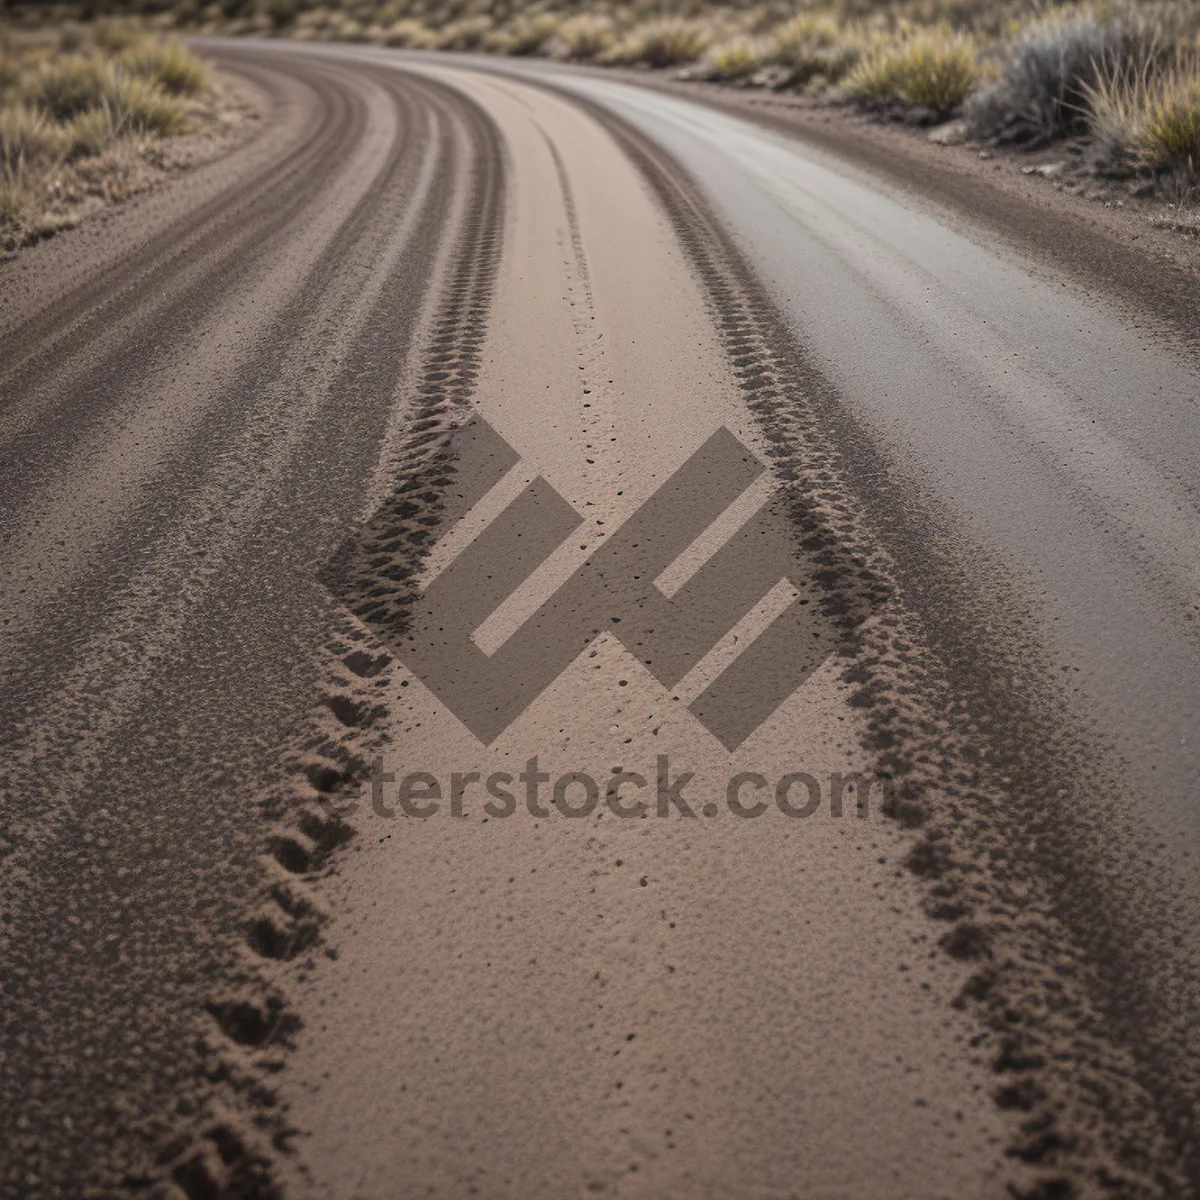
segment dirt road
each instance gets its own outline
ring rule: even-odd
[[[675,97],[534,64],[484,65],[356,48],[211,41],[203,49],[264,92],[263,133],[231,158],[10,264],[0,276],[3,616],[3,1176],[15,1194],[76,1195],[86,1186],[190,1195],[771,1197],[1186,1196],[1194,1183],[1196,892],[1196,366],[1183,336],[999,240],[980,219],[937,209],[811,147]]]

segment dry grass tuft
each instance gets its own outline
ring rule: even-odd
[[[673,17],[648,21],[636,27],[605,55],[605,61],[623,64],[643,64],[657,68],[679,66],[696,62],[714,40],[714,30],[711,24],[702,20]]]
[[[117,61],[129,74],[158,83],[168,93],[178,96],[193,94],[200,91],[209,83],[208,65],[192,54],[176,38],[162,41],[152,38],[144,37],[124,48]]]
[[[67,158],[72,159],[96,156],[104,153],[120,135],[121,131],[114,118],[113,110],[106,106],[80,114],[67,125],[64,131],[68,140]]]
[[[114,18],[108,18],[96,22],[92,30],[92,41],[97,49],[104,54],[111,56],[117,55],[130,48],[144,36],[144,31],[136,22]]]
[[[422,49],[432,48],[436,43],[436,36],[421,22],[411,19],[404,19],[395,22],[386,30],[383,39],[386,45],[399,48]]]
[[[548,13],[540,13],[527,18],[518,19],[509,30],[510,40],[506,53],[516,56],[526,56],[539,54],[555,36],[559,32],[562,21],[556,15]]]
[[[773,47],[770,42],[745,36],[738,36],[708,48],[705,57],[706,76],[711,79],[731,81],[744,79],[751,76],[769,61]]]
[[[4,229],[17,230],[26,227],[36,207],[36,200],[23,171],[11,169],[6,165],[0,165],[0,245],[4,244]]]
[[[0,164],[7,172],[18,172],[28,165],[52,164],[61,157],[66,143],[61,127],[49,120],[44,112],[24,104],[0,108]]]
[[[150,38],[129,22],[99,21],[94,28],[68,26],[53,39],[35,38],[0,40],[0,246],[8,248],[49,235],[75,222],[65,197],[77,183],[106,194],[105,170],[116,170],[115,158],[106,169],[104,157],[126,151],[126,164],[119,169],[127,173],[128,155],[150,138],[178,133],[186,126],[189,98],[208,86],[208,68],[178,41]]]
[[[88,57],[66,56],[42,61],[21,89],[26,98],[55,121],[65,121],[104,102],[107,83],[105,58],[99,54]]]
[[[462,18],[447,25],[438,33],[435,44],[438,49],[456,51],[477,51],[483,48],[492,29],[491,19],[487,15]]]
[[[192,95],[204,89],[210,83],[210,73],[207,64],[189,51],[176,39],[170,39],[162,44],[155,76],[166,91],[174,95]]]
[[[830,14],[801,13],[776,28],[774,32],[777,61],[787,65],[793,65],[804,60],[814,49],[827,49],[838,45],[844,36],[837,22]]]
[[[841,29],[832,16],[803,13],[777,27],[773,34],[774,48],[770,55],[771,60],[789,69],[792,86],[804,86],[819,81],[838,83],[858,64],[862,49],[860,41],[851,32]]]
[[[963,104],[979,77],[978,51],[972,38],[945,25],[905,30],[897,39],[877,39],[868,43],[857,66],[843,81],[842,87],[849,96],[869,104],[899,103],[921,107],[940,115],[952,113]]]
[[[558,29],[551,45],[551,52],[556,57],[578,61],[586,61],[600,58],[611,50],[615,41],[615,28],[612,19],[605,15],[581,14],[564,21]]]
[[[124,73],[111,66],[104,104],[111,112],[114,124],[120,130],[144,134],[169,135],[181,132],[185,122],[185,111],[180,103],[168,95],[152,80]]]
[[[1194,176],[1200,173],[1200,59],[1178,52],[1170,64],[1162,67],[1152,51],[1131,68],[1119,63],[1103,64],[1094,80],[1083,87],[1088,123],[1098,142],[1112,155],[1157,172],[1171,171],[1177,175]]]

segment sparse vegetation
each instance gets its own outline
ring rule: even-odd
[[[0,42],[0,247],[10,249],[75,224],[73,199],[85,192],[108,194],[112,175],[127,173],[128,164],[118,152],[136,152],[147,140],[180,132],[186,124],[190,99],[208,86],[208,68],[176,39],[151,37],[128,22],[103,21],[89,29],[68,25],[59,36],[9,37]]]
[[[459,51],[475,51],[483,49],[488,36],[492,29],[492,22],[485,16],[463,18],[446,25],[436,37],[435,45],[437,49]]]
[[[155,39],[144,38],[127,48],[120,61],[132,75],[151,80],[173,96],[186,96],[198,92],[209,83],[209,72],[206,64],[186,49],[179,40],[173,38],[162,41]]]
[[[740,80],[752,76],[769,58],[769,48],[760,40],[744,36],[739,36],[709,48],[706,55],[707,74],[709,78],[721,80]]]
[[[614,42],[614,28],[612,20],[606,16],[584,14],[565,20],[558,29],[553,45],[553,53],[558,57],[579,61],[595,59],[610,50]]]
[[[1084,86],[1088,120],[1094,135],[1113,157],[1125,157],[1128,161],[1151,170],[1193,173],[1200,162],[1200,59],[1179,52],[1168,66],[1159,65],[1152,51],[1130,66],[1116,62],[1103,64],[1095,79]]]
[[[650,21],[637,25],[605,55],[606,61],[621,64],[642,64],[658,68],[680,66],[697,61],[714,40],[716,29],[715,23],[710,20],[669,17]]]
[[[836,84],[856,66],[861,56],[862,40],[854,31],[841,28],[833,17],[827,14],[801,13],[774,30],[773,61],[788,69],[787,81],[790,86],[803,87],[820,82]]]
[[[944,116],[957,110],[969,94],[979,75],[977,51],[973,39],[944,25],[923,28],[905,28],[893,37],[875,39],[864,51],[858,64],[842,84],[848,95],[869,104],[899,103],[925,109],[935,116]]]
[[[1086,120],[1085,98],[1087,89],[1106,64],[1118,65],[1126,58],[1130,36],[1127,26],[1119,20],[1103,20],[1090,8],[1054,13],[1025,26],[1006,50],[1000,79],[974,96],[968,108],[968,118],[975,133],[1003,140],[1036,144],[1078,130]]]
[[[557,32],[561,23],[554,14],[540,13],[514,22],[510,35],[507,53],[516,56],[535,55],[541,53]]]
[[[436,40],[434,34],[421,22],[409,19],[403,19],[392,24],[387,30],[384,37],[385,44],[392,47],[415,49],[424,49],[434,47]],[[313,27],[314,33],[318,35],[323,31],[323,27]]]
[[[1200,181],[1198,62],[1200,58],[1200,5],[1193,0],[753,0],[506,0],[505,5],[473,0],[176,0],[170,14],[152,19],[189,29],[373,42],[399,48],[468,51],[685,71],[689,77],[810,93],[824,103],[840,103],[907,120],[939,121],[961,113],[970,137],[1033,150],[1061,138],[1090,138],[1094,152],[1158,180]],[[125,130],[166,133],[178,125],[171,103],[204,86],[203,66],[176,41],[147,42],[130,22],[111,19],[63,29],[61,54],[32,73],[23,65],[15,103],[44,114],[56,131],[28,135],[41,147],[28,155],[95,153]],[[0,61],[0,86],[9,97],[13,65]],[[172,0],[133,0],[158,12]],[[29,115],[12,114],[12,129],[30,126]]]

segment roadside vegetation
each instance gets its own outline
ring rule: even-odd
[[[11,250],[75,224],[84,201],[114,199],[135,187],[157,141],[187,130],[196,99],[210,83],[207,64],[189,52],[177,38],[151,35],[128,23],[109,21],[66,25],[57,30],[0,30],[0,248]]]
[[[955,137],[1034,151],[1068,142],[1094,175],[1129,179],[1176,202],[1182,213],[1200,188],[1200,0],[765,0],[340,0],[142,0],[140,7],[111,0],[114,11],[139,11],[145,20],[189,30],[368,42],[392,47],[546,57],[588,64],[673,70],[681,77],[805,95],[815,103],[844,105],[915,125],[955,124]],[[84,12],[66,5],[54,10],[65,20]]]

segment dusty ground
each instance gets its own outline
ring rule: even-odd
[[[172,180],[190,170],[226,156],[250,138],[263,115],[263,96],[240,77],[216,71],[210,87],[189,103],[188,132],[167,138],[145,137],[123,141],[106,153],[63,164],[49,181],[43,211],[61,229],[82,221],[91,221],[104,210]],[[37,241],[36,231],[0,231],[0,262],[13,258],[30,239]]]
[[[566,1195],[763,1194],[1001,1195],[1003,1127],[987,1098],[987,1067],[965,1054],[972,1028],[948,1006],[969,972],[934,953],[915,889],[894,874],[906,843],[880,811],[862,821],[828,812],[831,773],[875,770],[839,664],[821,668],[732,756],[682,708],[704,685],[685,678],[670,695],[611,638],[601,637],[484,751],[454,716],[405,672],[390,687],[384,768],[393,774],[517,771],[533,753],[551,780],[579,770],[603,781],[619,769],[653,781],[664,753],[671,773],[694,772],[690,801],[705,829],[676,814],[622,821],[603,809],[584,819],[487,816],[476,796],[459,819],[355,816],[361,839],[350,871],[329,890],[332,909],[351,914],[306,1003],[316,1025],[288,1069],[289,1116],[300,1129],[306,1194]],[[723,426],[763,457],[769,452],[672,229],[605,130],[565,101],[516,82],[479,81],[444,72],[502,128],[513,187],[473,406],[521,454],[519,483],[541,476],[587,520],[487,624],[489,642],[502,644],[537,605],[622,527],[697,446]],[[819,814],[790,828],[781,813],[742,822],[725,812],[725,782],[741,771],[777,779],[800,770],[826,781]],[[549,1140],[536,1112],[549,1113],[564,1136]],[[796,1137],[796,1113],[821,1113]],[[637,611],[613,596],[622,622]]]
[[[1193,652],[1183,601],[1194,572],[1188,242],[1143,242],[1129,212],[1093,207],[975,152],[758,96],[657,81],[651,98],[571,95],[439,57],[409,63],[371,50],[224,43],[207,49],[263,99],[250,139],[3,266],[0,329],[12,352],[2,371],[3,713],[6,729],[3,913],[4,1181],[28,1194],[301,1195],[936,1196],[1186,1196],[1195,1058],[1192,898],[1166,894],[1196,839],[1186,788]],[[811,635],[787,589],[728,631],[705,599],[756,579],[753,554],[715,587],[705,565],[727,541],[728,463],[683,505],[703,533],[669,567],[587,575],[660,487],[722,426],[768,469],[749,499],[786,498],[764,534],[820,556],[822,613],[871,612],[741,740],[711,734],[723,672],[766,627]],[[692,817],[547,810],[489,814],[476,775],[517,775],[535,753],[545,774],[641,775],[690,771]],[[728,778],[862,770],[895,774],[892,803],[788,817],[778,804],[750,820],[729,810]],[[1107,721],[1105,701],[1156,729],[1156,779],[1121,793],[1111,746],[1080,728],[1074,704]],[[694,598],[704,656],[670,672],[649,645],[659,593]],[[474,737],[555,645],[574,636],[580,652],[501,727]],[[809,139],[801,152],[661,99],[698,98]],[[711,201],[637,126],[648,120],[692,162],[724,153]],[[509,445],[471,482],[462,426],[474,412]],[[449,634],[475,631],[499,670],[442,674]],[[427,771],[443,788],[438,814],[402,815],[401,777]],[[1016,570],[979,545],[1004,534],[1030,557]],[[788,683],[789,639],[753,675]],[[585,629],[596,594],[621,603]],[[1068,632],[1057,644],[1033,621],[1038,612]],[[733,234],[762,249],[753,270]]]

